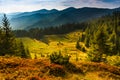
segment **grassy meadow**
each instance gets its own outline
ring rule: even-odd
[[[32,39],[27,37],[21,38],[16,39],[19,40],[23,42],[26,48],[27,47],[28,47],[32,58],[34,59],[35,55],[36,54],[38,58],[45,57],[49,57],[49,55],[55,52],[59,52],[59,51],[64,55],[70,55],[72,60],[76,60],[76,57],[81,60],[85,60],[87,59],[87,55],[83,52],[79,51],[81,50],[76,49],[76,40],[77,42],[79,35],[80,37],[81,32],[79,31],[75,31],[77,32],[73,32],[65,35],[47,35],[41,40]],[[84,45],[83,42],[82,44]]]

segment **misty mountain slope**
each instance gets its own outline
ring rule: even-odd
[[[94,19],[107,14],[111,12],[113,12],[109,9],[104,9],[90,8],[82,8],[76,9],[71,7],[71,8],[66,9],[62,11],[56,13],[56,19],[53,15],[48,16],[50,17],[51,16],[52,18],[40,20],[40,21],[32,25],[27,27],[26,29],[38,27],[46,27],[53,26],[57,26],[68,23],[76,23],[86,21],[92,19]]]
[[[48,19],[53,20],[51,19],[56,17],[56,14],[51,14],[54,13],[58,12],[58,11],[54,9],[50,10],[48,10],[42,9],[42,10],[31,12],[27,12],[23,13],[13,16],[14,17],[10,20],[13,27],[13,28],[18,29],[23,29],[29,26],[36,24],[36,23],[42,21],[43,23],[46,19],[48,21],[50,20]]]
[[[13,18],[19,18],[24,16],[28,16],[38,14],[48,14],[58,12],[58,10],[54,9],[50,10],[43,9],[39,10],[31,12],[24,12],[17,15],[13,16]]]
[[[53,27],[56,26],[57,26],[69,23],[77,23],[86,21],[94,19],[100,17],[104,15],[110,14],[115,11],[118,10],[120,10],[120,8],[112,9],[96,8],[88,8],[90,7],[78,8],[71,7],[63,10],[61,10],[59,11],[55,9],[49,10],[44,9],[36,11],[31,12],[27,12],[16,14],[11,15],[10,18],[11,26],[15,29],[24,29],[37,28],[35,27],[41,28],[53,26]]]
[[[79,9],[74,9],[76,10],[73,9],[70,11],[64,13],[59,16],[55,21],[57,22],[61,22],[61,25],[63,22],[63,24],[67,23],[71,23],[76,22],[74,23],[78,22],[81,22],[92,19],[92,18],[96,18],[106,14],[106,12],[107,14],[109,10],[108,9],[104,9],[90,8],[92,9],[88,8],[81,8]]]

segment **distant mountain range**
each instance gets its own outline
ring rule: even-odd
[[[97,8],[83,7],[85,8],[77,8],[71,7],[63,10],[59,10],[61,11],[55,9],[49,10],[44,9],[36,11],[30,12],[16,13],[8,14],[8,16],[10,20],[11,26],[15,29],[24,29],[37,28],[35,27],[41,28],[53,26],[53,27],[56,26],[57,26],[69,23],[78,23],[94,19],[102,16],[108,14],[110,14],[115,11],[118,10],[120,11],[120,8],[111,9]],[[0,17],[1,19],[1,15],[0,13]]]

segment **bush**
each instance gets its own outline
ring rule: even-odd
[[[60,77],[58,76],[63,77],[64,77],[66,73],[64,69],[61,65],[53,64],[52,64],[50,68],[49,74],[52,75],[57,76],[55,77]]]
[[[76,43],[76,48],[80,50],[81,48],[80,44],[79,43],[79,39]]]
[[[30,79],[28,80],[39,80],[39,78],[37,77],[30,77]]]
[[[88,54],[88,58],[90,61],[97,62],[101,62],[102,58],[101,53],[100,55],[98,51],[89,50],[87,53]]]
[[[66,70],[71,73],[82,73],[83,75],[83,70],[77,67],[75,67],[77,66],[71,63],[70,63],[66,65],[65,66]]]
[[[67,55],[65,56],[62,55],[61,52],[57,53],[58,52],[54,52],[54,53],[50,55],[50,59],[51,63],[60,64],[62,65],[65,64],[69,63],[70,56]]]
[[[120,66],[120,56],[108,56],[107,59],[107,63],[111,65]]]
[[[84,46],[83,48],[82,46],[81,51],[86,52],[86,50]]]

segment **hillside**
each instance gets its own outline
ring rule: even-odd
[[[8,14],[9,19],[10,17],[11,26],[15,29],[27,29],[39,27],[40,28],[55,26],[58,26],[69,23],[77,23],[86,21],[95,19],[102,16],[107,14],[111,14],[112,12],[116,10],[120,10],[119,8],[113,9],[96,8],[91,8],[87,7],[81,8],[75,8],[71,7],[63,10],[59,10],[61,11],[55,9],[49,10],[44,9],[36,11],[30,12],[18,13]]]
[[[62,80],[94,80],[119,80],[120,78],[120,69],[119,67],[111,66],[107,65],[103,63],[99,63],[87,62],[86,63],[82,62],[77,62],[71,63],[65,66],[66,65],[60,65],[49,63],[51,62],[47,59],[24,59],[16,57],[11,57],[5,56],[7,57],[0,57],[0,80],[59,80],[57,79]]]
[[[60,51],[64,54],[69,53],[69,55],[72,55],[71,59],[75,60],[76,56],[76,55],[81,56],[82,56],[83,60],[86,56],[87,55],[75,48],[76,44],[76,42],[78,39],[78,38],[81,34],[81,32],[79,31],[74,31],[76,32],[67,33],[69,34],[57,35],[48,35],[44,36],[44,38],[40,40],[33,39],[29,38],[25,37],[27,38],[19,38],[16,40],[21,40],[24,44],[27,48],[28,47],[31,54],[32,58],[34,58],[35,54],[39,57],[38,58],[42,56],[48,56],[54,52],[58,52]],[[84,54],[81,54],[82,53]]]

